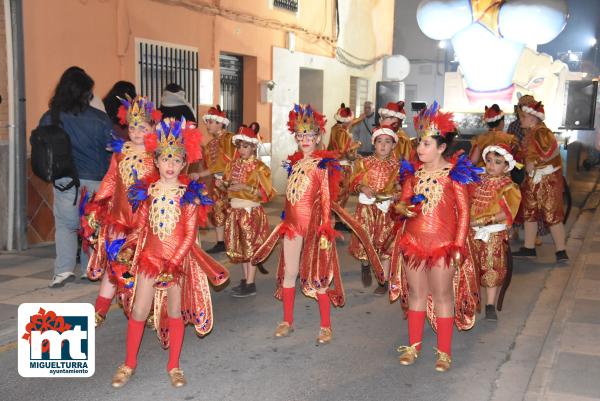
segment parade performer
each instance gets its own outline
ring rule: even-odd
[[[199,130],[186,125],[185,120],[165,120],[157,126],[156,134],[146,137],[146,149],[154,155],[160,178],[146,188],[139,179],[129,190],[129,199],[138,215],[136,228],[124,244],[111,244],[110,249],[114,259],[121,260],[121,254],[129,249],[132,244],[137,247],[129,266],[123,263],[123,270],[131,269],[136,272],[130,295],[123,298],[123,307],[128,316],[125,362],[117,368],[112,380],[113,387],[121,387],[126,384],[134,373],[137,363],[137,355],[144,331],[145,321],[152,305],[154,305],[154,322],[157,334],[164,348],[170,347],[168,364],[166,369],[172,385],[177,388],[186,384],[185,377],[179,365],[179,360],[186,323],[194,325],[197,334],[203,336],[212,331],[213,319],[209,280],[217,287],[229,279],[227,270],[203,251],[195,242],[199,222],[204,224],[207,214],[207,205],[211,204],[203,185],[180,174],[187,162],[192,163],[201,158]]]
[[[437,360],[434,369],[443,372],[450,368],[453,327],[455,321],[459,330],[470,329],[474,323],[475,312],[479,305],[479,291],[476,273],[467,251],[466,243],[469,226],[469,198],[467,184],[477,180],[477,171],[464,154],[456,154],[450,159],[445,158],[456,131],[456,126],[452,119],[452,114],[440,111],[436,101],[429,108],[421,111],[415,118],[415,125],[419,138],[417,150],[419,162],[414,166],[406,161],[402,163],[400,174],[403,179],[401,200],[395,205],[396,212],[406,217],[403,229],[398,230],[392,252],[390,287],[390,299],[395,301],[399,296],[407,314],[410,345],[399,347],[401,365],[412,365],[420,353],[426,310],[433,328],[437,330]]]
[[[289,114],[288,129],[294,136],[300,150],[289,157],[284,164],[289,174],[283,220],[274,230],[253,257],[252,263],[257,263],[265,259],[272,251],[281,237],[283,242],[278,267],[276,297],[283,301],[284,316],[275,333],[275,337],[287,337],[293,330],[293,312],[295,297],[295,282],[299,273],[304,294],[318,300],[321,319],[319,333],[317,339],[318,344],[325,344],[331,341],[330,302],[337,306],[344,306],[345,299],[335,241],[336,233],[331,224],[330,216],[332,210],[369,245],[367,234],[352,217],[333,201],[337,196],[339,188],[340,168],[333,152],[315,150],[322,139],[326,120],[324,116],[307,105],[295,105]],[[381,266],[373,248],[366,246],[371,262],[378,273],[377,278],[383,281],[383,274]]]
[[[362,143],[354,141],[350,130],[357,123],[361,121],[354,119],[353,111],[342,102],[340,107],[337,111],[335,115],[336,124],[331,128],[329,143],[327,149],[333,152],[341,167],[341,177],[340,188],[338,198],[333,200],[337,202],[341,207],[345,207],[350,194],[349,184],[352,171],[352,162],[356,159],[358,150]],[[348,230],[342,223],[338,222],[334,225],[336,230]]]
[[[274,197],[275,193],[271,183],[271,171],[263,162],[257,159],[256,154],[259,141],[259,123],[252,123],[249,127],[242,125],[232,139],[237,149],[238,156],[226,166],[222,183],[222,189],[227,190],[229,201],[231,207],[225,222],[225,237],[226,253],[232,263],[242,263],[243,277],[239,286],[233,288],[232,296],[240,298],[251,296],[256,294],[255,278],[257,266],[250,262],[251,258],[260,245],[264,243],[269,233],[269,226],[267,217],[261,204],[269,201]]]
[[[116,290],[116,283],[123,278],[115,276],[114,271],[108,267],[110,263],[105,245],[119,239],[125,238],[135,226],[135,217],[127,197],[127,190],[134,182],[134,170],[139,180],[156,179],[157,173],[152,154],[146,151],[144,141],[145,135],[151,135],[155,123],[161,120],[161,114],[145,97],[120,99],[121,103],[118,113],[120,124],[128,126],[129,141],[125,141],[115,136],[109,147],[113,152],[110,166],[95,195],[91,198],[84,194],[81,209],[83,213],[81,221],[83,246],[84,250],[91,245],[92,253],[87,268],[87,275],[90,280],[102,280],[95,304],[95,322],[97,328],[104,322]]]
[[[564,181],[562,170],[562,162],[557,141],[552,131],[546,127],[543,121],[545,117],[544,106],[532,97],[528,97],[528,102],[522,105],[520,118],[521,126],[525,131],[522,149],[524,157],[527,174],[522,186],[523,202],[523,211],[525,235],[524,246],[512,256],[531,257],[536,257],[535,241],[539,220],[549,227],[556,249],[556,259],[558,263],[568,261],[568,256],[566,252],[563,203]]]
[[[354,217],[365,229],[368,233],[370,240],[377,252],[384,269],[386,284],[378,286],[375,290],[375,294],[384,295],[387,291],[387,281],[389,277],[389,265],[391,253],[391,245],[394,238],[393,231],[395,222],[392,216],[391,204],[393,200],[393,196],[397,191],[399,167],[399,162],[392,154],[398,140],[396,133],[390,126],[377,127],[373,132],[372,140],[375,150],[374,155],[356,160],[353,173],[350,182],[351,190],[359,195]],[[359,239],[354,235],[350,243],[349,250],[350,254],[361,262],[363,273],[363,284],[366,286],[370,285],[370,268],[367,255]]]
[[[474,187],[471,198],[471,230],[468,238],[474,264],[479,273],[481,286],[486,289],[486,320],[497,321],[496,305],[498,293],[501,287],[505,290],[512,274],[509,238],[510,228],[519,208],[521,197],[519,187],[511,180],[510,171],[517,166],[509,146],[505,144],[489,145],[484,149],[482,155],[485,162],[485,174],[480,176],[481,182]],[[498,301],[500,311],[504,293]]]
[[[416,142],[412,141],[408,135],[402,128],[402,124],[406,116],[404,109],[404,101],[395,102],[388,102],[385,107],[380,108],[378,111],[380,117],[379,124],[381,126],[390,126],[395,130],[398,140],[394,152],[396,158],[400,160],[415,160],[415,146]]]
[[[203,168],[202,172],[190,174],[191,179],[206,178],[209,190],[210,196],[215,203],[213,210],[209,217],[211,223],[215,228],[217,241],[215,245],[206,252],[213,254],[221,252],[225,252],[224,233],[226,216],[229,206],[227,198],[227,192],[219,188],[218,182],[222,180],[226,165],[234,159],[236,149],[232,141],[233,136],[232,132],[226,131],[226,127],[231,123],[222,109],[218,105],[211,107],[203,117],[203,120],[206,125],[208,134],[207,139],[203,147]]]
[[[487,126],[489,131],[476,136],[471,141],[471,148],[469,156],[472,163],[478,167],[483,167],[486,165],[485,161],[482,157],[482,152],[487,146],[500,144],[504,144],[508,145],[512,154],[518,147],[517,137],[504,132],[504,113],[496,103],[490,107],[485,106],[483,119]]]

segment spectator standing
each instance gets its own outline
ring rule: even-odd
[[[112,121],[113,127],[113,132],[120,138],[126,141],[129,141],[128,124],[121,124],[120,119],[117,115],[120,107],[122,104],[119,98],[124,99],[128,96],[133,100],[137,95],[135,86],[133,83],[126,81],[117,81],[102,100],[106,112],[108,116]]]
[[[373,154],[373,147],[371,138],[375,123],[375,115],[372,101],[366,101],[363,106],[363,113],[359,116],[360,122],[353,127],[352,132],[354,141],[361,142],[361,146],[358,150],[358,154],[362,156],[368,156]]]
[[[186,95],[184,89],[179,85],[175,83],[169,83],[164,89],[162,95],[159,109],[162,113],[164,118],[172,117],[180,120],[182,116],[188,121],[197,122],[195,115],[194,109],[186,99]]]
[[[40,120],[40,126],[59,124],[70,137],[74,162],[81,186],[91,192],[96,191],[108,168],[111,154],[105,149],[111,138],[110,134],[112,124],[107,114],[89,105],[93,95],[94,80],[82,69],[74,66],[67,69],[60,78],[49,104],[49,109]],[[69,176],[55,181],[53,208],[55,222],[55,234],[56,254],[54,276],[49,286],[52,288],[61,287],[67,282],[74,280],[78,241],[77,237],[80,226],[78,188],[74,186],[62,191],[55,187],[67,186],[72,180]],[[88,256],[82,252],[81,259],[81,279],[87,278],[86,272]]]

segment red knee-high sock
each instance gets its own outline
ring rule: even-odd
[[[451,350],[453,330],[454,321],[454,317],[437,317],[437,340],[438,350],[446,353],[451,356]]]
[[[326,328],[331,328],[330,315],[330,300],[328,295],[319,293],[317,295],[321,319],[320,326]]]
[[[416,343],[420,343],[423,338],[423,334],[426,312],[424,311],[420,311],[408,310],[407,317],[408,322],[409,340],[409,345],[411,346]],[[420,345],[416,346],[417,350],[421,350],[421,343]]]
[[[182,347],[185,329],[185,326],[182,318],[174,318],[168,317],[169,339],[169,359],[167,367],[167,371],[171,370],[179,367],[179,360]]]
[[[109,309],[112,302],[112,298],[101,297],[103,296],[98,295],[98,296],[95,303],[95,312],[96,312],[105,317],[107,314]]]
[[[126,350],[125,365],[131,368],[136,368],[137,364],[137,356],[143,335],[145,326],[145,320],[139,321],[130,318],[128,322],[127,336],[126,343]]]
[[[291,325],[293,324],[293,317],[295,297],[295,287],[286,288],[282,288],[282,293],[284,313],[283,320]]]

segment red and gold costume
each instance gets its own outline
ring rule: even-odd
[[[563,222],[564,216],[563,200],[564,182],[562,171],[562,162],[555,136],[541,121],[537,126],[526,130],[523,147],[525,163],[533,163],[535,167],[533,172],[527,174],[522,186],[524,202],[523,208],[524,220],[528,222],[541,221],[549,227]]]
[[[257,251],[251,262],[255,264],[265,259],[273,250],[280,238],[285,236],[291,239],[300,236],[303,240],[299,263],[299,274],[303,293],[307,296],[318,299],[321,315],[321,326],[330,329],[329,316],[329,307],[330,301],[335,306],[344,306],[345,298],[335,240],[336,233],[331,225],[331,212],[333,211],[355,230],[359,231],[359,236],[369,244],[365,233],[357,222],[335,202],[339,188],[340,172],[334,153],[326,151],[315,151],[306,158],[301,151],[290,156],[284,165],[288,172],[288,181],[283,221],[273,231],[265,242]],[[291,133],[320,133],[324,130],[325,118],[308,105],[302,106],[297,105],[290,113],[288,126]],[[294,287],[289,288],[283,287],[285,268],[285,257],[282,245],[278,267],[276,297],[284,302],[284,321],[291,326],[293,318]],[[373,266],[379,272],[378,277],[383,277],[382,267],[372,247],[369,253]],[[326,293],[317,293],[322,289],[326,289]]]
[[[495,128],[491,128],[488,132],[478,135],[471,140],[471,148],[469,156],[471,160],[475,152],[478,152],[480,157],[477,163],[477,167],[485,167],[485,161],[481,155],[481,154],[485,148],[491,145],[504,144],[508,145],[511,149],[515,150],[518,144],[515,136]]]
[[[234,159],[236,150],[232,140],[234,133],[227,131],[222,131],[203,146],[203,153],[204,167],[211,172],[211,177],[208,181],[208,185],[210,196],[215,203],[212,212],[209,216],[211,224],[216,227],[223,227],[225,223],[228,206],[227,192],[216,187],[215,182],[216,178],[221,178],[228,163]],[[225,112],[221,111],[219,106],[210,108],[207,114],[203,116],[204,121],[213,120],[220,122],[226,126],[229,125],[229,121],[226,117]]]
[[[479,273],[481,287],[497,287],[502,285],[506,276],[510,249],[509,240],[509,230],[517,213],[521,199],[521,194],[518,186],[512,182],[509,174],[498,177],[493,177],[487,174],[482,174],[480,183],[474,187],[472,195],[471,214],[471,220],[475,222],[481,222],[481,224],[472,228],[469,233],[469,241],[474,263]],[[495,216],[502,211],[506,217],[506,222],[499,224],[494,222]]]
[[[199,223],[206,223],[207,206],[213,202],[207,197],[203,185],[182,175],[175,180],[168,178],[168,169],[183,168],[183,161],[194,162],[201,158],[200,144],[201,136],[195,125],[189,125],[183,120],[170,119],[160,122],[155,133],[147,136],[145,141],[146,149],[156,155],[162,177],[148,186],[138,180],[128,190],[129,200],[138,216],[135,230],[118,249],[111,247],[111,255],[116,255],[116,260],[123,260],[118,256],[135,246],[135,252],[129,266],[135,274],[131,284],[120,294],[123,307],[129,319],[127,331],[125,362],[118,367],[112,381],[113,387],[122,387],[134,373],[137,363],[137,356],[144,331],[146,315],[142,320],[136,320],[136,316],[144,312],[149,302],[153,302],[154,324],[158,338],[164,348],[170,348],[167,369],[173,387],[185,386],[185,378],[179,364],[186,324],[194,325],[197,335],[207,335],[213,327],[213,317],[209,281],[216,286],[228,281],[228,271],[203,251],[195,242]],[[169,302],[168,296],[174,294],[181,299]],[[149,293],[153,295],[153,301],[148,301]]]
[[[252,155],[249,159],[237,158],[226,167],[223,179],[227,186],[235,184],[244,184],[252,188],[249,190],[228,192],[231,207],[227,216],[225,224],[225,242],[227,255],[233,263],[248,263],[260,245],[264,243],[269,233],[269,226],[267,218],[261,203],[266,203],[274,197],[275,193],[271,183],[271,173],[269,167]],[[251,133],[242,134],[251,128],[241,127],[240,132],[234,137],[234,141],[239,140],[251,141],[243,138],[250,138]]]
[[[416,141],[411,139],[405,131],[400,127],[396,132],[398,139],[396,146],[393,151],[395,156],[398,160],[409,160],[414,161],[416,157]]]
[[[391,155],[387,158],[382,160],[374,156],[358,159],[355,163],[354,170],[351,180],[351,190],[359,195],[354,217],[368,233],[370,241],[381,259],[388,259],[391,255],[391,244],[393,243],[395,222],[390,209],[393,195],[397,189],[400,162]],[[349,253],[358,260],[366,262],[368,257],[358,237],[353,236],[349,246]],[[380,135],[388,135],[396,141],[393,130],[384,128],[377,128],[373,134],[373,140]],[[376,198],[369,198],[360,191],[361,186],[366,186],[374,192]]]
[[[400,347],[400,362],[407,365],[414,363],[421,346],[425,316],[427,315],[433,328],[437,331],[438,355],[436,370],[445,371],[450,367],[453,324],[460,330],[468,330],[473,326],[480,299],[477,274],[467,248],[467,236],[469,228],[469,197],[467,184],[478,180],[477,171],[465,155],[458,153],[449,161],[451,166],[427,171],[421,163],[412,164],[406,161],[401,163],[402,195],[395,210],[407,217],[396,236],[391,259],[390,278],[390,301],[400,298],[401,304],[407,315],[410,346]],[[425,268],[455,269],[452,279],[454,294],[454,316],[436,316],[432,294],[428,294],[426,310],[409,309],[409,299],[410,284],[405,270]],[[428,109],[423,109],[415,119],[415,127],[420,137],[446,137],[457,130],[450,113],[441,112],[435,101]],[[436,267],[441,259],[444,264],[440,267]],[[461,263],[459,255],[466,256]]]
[[[344,207],[348,200],[350,193],[349,183],[352,172],[352,161],[356,159],[357,151],[360,146],[359,142],[354,141],[351,132],[351,128],[361,120],[354,120],[352,111],[342,103],[340,108],[337,112],[335,117],[338,122],[331,129],[329,142],[327,150],[334,152],[337,159],[342,169],[342,176],[340,184],[340,188],[338,198],[334,200]],[[351,124],[347,127],[343,125],[349,123]]]

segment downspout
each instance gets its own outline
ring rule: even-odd
[[[9,150],[13,155],[8,157],[12,170],[11,179],[12,177],[13,195],[9,198],[14,201],[9,211],[12,215],[13,229],[9,236],[14,238],[16,243],[10,246],[20,251],[27,247],[26,234],[26,207],[27,203],[26,184],[26,142],[25,85],[24,45],[23,38],[23,17],[22,2],[18,0],[5,1],[5,5],[10,2],[10,40],[8,44],[11,50],[9,59],[9,88],[12,88],[12,111],[9,116],[12,126],[8,128],[11,134],[12,144]]]
[[[14,104],[13,66],[12,51],[12,25],[10,7],[10,0],[4,0],[3,5],[4,11],[6,38],[7,85],[8,117],[8,123],[7,127],[8,133],[8,203],[7,240],[7,250],[14,250],[14,236],[15,202],[14,196],[15,194],[15,158],[14,145],[15,141]]]

